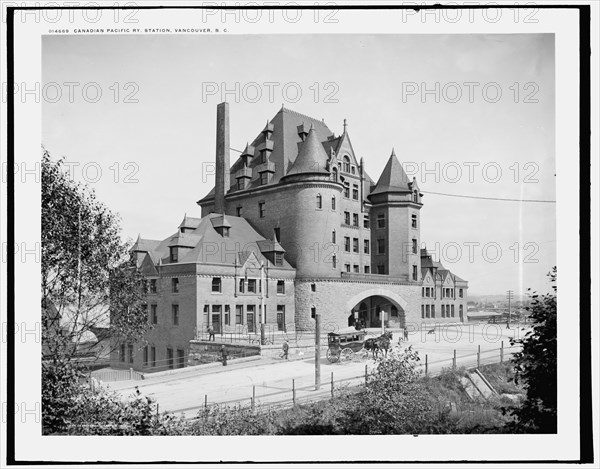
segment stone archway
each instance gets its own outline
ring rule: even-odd
[[[364,326],[369,327],[381,327],[381,321],[380,311],[384,312],[383,316],[385,321],[391,326],[400,327],[405,327],[405,312],[408,302],[399,295],[385,288],[372,288],[355,295],[348,300],[346,304],[346,311],[352,311],[358,318],[362,320]]]

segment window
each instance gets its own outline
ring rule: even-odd
[[[364,215],[363,222],[363,224],[364,228],[368,229],[370,227],[369,216],[370,215]]]
[[[240,206],[236,208],[236,216],[241,217],[243,213],[243,208]]]
[[[463,305],[459,305],[459,314],[462,319],[463,311]]]
[[[332,210],[336,210],[336,197],[334,197],[336,196],[332,197],[331,202],[331,208]]]
[[[355,166],[351,166],[351,173],[354,174],[356,173],[356,169]]]
[[[239,293],[244,293],[245,291],[245,281],[242,277],[239,281],[239,287],[238,289]]]
[[[179,282],[178,278],[173,278],[172,281],[172,292],[174,293],[178,293],[179,291]]]
[[[455,305],[451,305],[451,317],[455,317]]]
[[[413,238],[412,241],[412,250],[413,254],[417,254],[417,240]]]
[[[157,280],[155,279],[151,279],[150,282],[150,293],[155,294],[157,293]]]
[[[212,292],[215,293],[220,293],[221,291],[221,278],[219,277],[216,277],[212,278]]]
[[[264,172],[260,173],[260,185],[264,185],[268,184],[269,180],[269,173],[267,172]]]
[[[435,318],[435,305],[431,305],[431,317],[434,318]]]
[[[366,274],[370,274],[370,266],[364,266],[364,273]]]
[[[236,310],[235,323],[238,324],[242,324],[243,318],[243,305],[236,305]]]
[[[357,238],[353,238],[353,251],[354,253],[358,253],[359,251],[359,239]]]
[[[178,254],[177,247],[170,247],[170,262],[177,262],[178,260]]]
[[[359,196],[358,184],[353,184],[352,198],[355,200],[358,200]]]
[[[174,368],[173,353],[173,349],[171,348],[167,348],[167,362],[169,370]]]
[[[156,324],[158,323],[157,318],[157,304],[152,304],[150,305],[151,317],[151,322],[152,324]]]
[[[425,306],[423,305],[421,305],[421,317],[424,318],[425,318]]]
[[[331,242],[335,244],[336,242],[336,232],[334,229],[332,232],[332,239],[331,237],[332,241]]]
[[[247,289],[248,293],[256,293],[256,279],[248,279],[247,284]]]
[[[366,238],[363,242],[364,246],[364,252],[365,254],[369,254],[370,252],[370,241],[367,239]]]
[[[378,274],[385,274],[385,264],[378,264],[377,269],[378,270]]]
[[[260,218],[264,218],[265,216],[265,203],[263,202],[259,202],[258,206],[259,208],[259,216]]]
[[[344,222],[346,225],[350,225],[350,212],[346,211],[344,213]]]
[[[426,318],[430,318],[430,305],[426,305],[425,314],[426,312]]]
[[[417,227],[417,216],[416,214],[412,214],[411,217],[411,224],[412,228],[416,229]]]
[[[348,156],[346,154],[343,158],[343,171],[349,173],[350,171],[350,160]]]
[[[316,197],[316,208],[318,209],[322,209],[322,198],[321,194],[318,194]]]
[[[172,307],[172,323],[174,326],[178,326],[179,324],[179,307],[177,304],[173,304]]]
[[[277,294],[285,294],[285,284],[284,280],[278,280],[277,283]]]
[[[413,196],[413,201],[416,203],[418,203],[418,192],[416,191],[414,191]]]
[[[459,289],[459,297],[462,298],[463,298],[463,289],[461,289],[463,288]]]
[[[152,367],[156,367],[156,350],[155,346],[151,346],[150,349],[150,359],[151,365]]]
[[[229,237],[230,229],[229,227],[222,227],[222,236],[225,237]]]
[[[358,227],[359,225],[359,217],[357,213],[354,213],[353,216],[353,226]]]
[[[446,317],[446,314],[445,305],[441,305],[441,317],[444,318]]]
[[[332,167],[332,172],[333,180],[334,182],[338,182],[338,170],[335,166],[333,169]]]
[[[360,272],[360,268],[359,265],[355,264],[353,267],[354,273],[358,273]]]
[[[351,270],[351,265],[349,264],[345,264],[345,271],[349,273]]]
[[[350,237],[344,237],[344,248],[346,252],[350,252]]]
[[[332,268],[337,268],[337,259],[336,255],[333,255],[332,258]]]
[[[344,196],[345,198],[349,198],[350,191],[349,184],[348,182],[344,182]]]
[[[128,348],[127,346],[128,352],[128,361],[130,364],[133,363],[134,359],[133,358],[133,344],[128,344]]]
[[[119,358],[121,362],[125,362],[125,344],[121,344],[120,349],[120,351]]]
[[[418,280],[417,266],[415,265],[413,265],[412,268],[412,278],[414,281]]]
[[[311,318],[314,319],[316,318],[316,307],[311,307]]]
[[[385,254],[385,239],[379,239],[377,240],[378,248],[378,254]]]
[[[224,308],[224,324],[226,325],[230,325],[230,305],[225,305]]]
[[[311,290],[312,292],[316,292],[316,285],[317,284],[313,283],[311,285]]]
[[[148,366],[149,352],[149,351],[147,344],[144,348],[143,357],[143,366]]]
[[[245,187],[245,178],[240,177],[237,181],[237,189],[239,190],[243,190]]]
[[[283,253],[279,252],[276,252],[275,255],[275,265],[278,266],[282,266],[283,264]]]
[[[377,217],[377,228],[382,229],[383,227],[384,229],[386,225],[385,214],[378,214]]]

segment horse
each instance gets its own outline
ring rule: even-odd
[[[388,351],[391,347],[391,341],[393,334],[389,331],[376,338],[371,338],[366,340],[364,344],[365,350],[372,352],[374,359],[378,358],[378,354],[380,350],[384,352],[386,357]]]
[[[378,347],[377,338],[370,338],[364,341],[364,348],[367,352],[371,351],[373,355],[373,358],[376,358],[378,354]]]

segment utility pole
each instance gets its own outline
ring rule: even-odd
[[[506,329],[510,329],[511,315],[511,300],[513,297],[514,292],[512,290],[508,290],[507,292],[508,306],[508,317]]]
[[[320,314],[315,312],[315,390],[320,389]]]
[[[261,345],[265,345],[265,304],[264,297],[265,293],[264,276],[264,263],[265,262],[261,261],[260,266],[260,293],[261,291],[260,299],[260,325],[261,341]]]

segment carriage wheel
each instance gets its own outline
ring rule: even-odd
[[[354,354],[353,350],[349,348],[346,348],[341,351],[340,356],[341,361],[351,361],[353,358]]]
[[[338,361],[339,359],[339,355],[336,354],[329,349],[328,348],[326,356],[329,362],[334,363]]]

